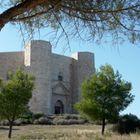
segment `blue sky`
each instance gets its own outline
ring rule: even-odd
[[[114,69],[119,71],[122,75],[123,79],[124,79],[133,83],[132,84],[133,88],[131,92],[135,95],[135,99],[133,102],[123,113],[132,113],[140,117],[140,113],[139,109],[140,105],[140,59],[140,46],[135,46],[126,41],[122,44],[120,44],[117,46],[112,44],[106,43],[102,43],[99,45],[95,43],[92,43],[82,42],[78,40],[70,40],[71,47],[71,51],[68,49],[64,54],[63,49],[64,45],[61,46],[60,44],[54,49],[53,47],[53,52],[70,56],[73,53],[79,51],[86,51],[93,52],[95,55],[95,66],[97,70],[101,65],[107,64],[105,63],[111,64]],[[0,52],[9,51],[20,51],[24,49],[23,45],[22,38],[17,30],[12,26],[6,25],[2,30],[0,33]],[[46,38],[48,37],[43,36],[39,38],[45,40],[50,40]]]

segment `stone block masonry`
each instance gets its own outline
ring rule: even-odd
[[[5,80],[7,79],[7,73],[10,71],[14,71],[18,68],[22,69],[26,72],[35,76],[35,88],[33,91],[33,95],[30,101],[29,105],[32,112],[36,113],[53,114],[70,113],[74,113],[75,111],[73,107],[74,104],[81,99],[81,85],[84,80],[91,76],[95,71],[94,54],[89,52],[78,52],[69,57],[57,54],[52,53],[51,45],[49,42],[40,40],[33,40],[25,46],[25,50],[22,52],[8,52],[0,53],[0,77]]]

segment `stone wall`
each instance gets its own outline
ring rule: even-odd
[[[51,112],[51,94],[52,96],[51,89],[51,62],[52,58],[51,47],[50,43],[49,43],[45,41],[31,41],[31,44],[26,46],[25,49],[30,50],[30,52],[31,54],[24,55],[28,57],[28,59],[24,59],[28,62],[30,62],[30,67],[25,68],[26,71],[31,74],[35,76],[35,88],[33,92],[33,96],[30,102],[30,109],[34,112],[41,112],[46,114],[50,114]],[[25,50],[25,52],[29,52],[27,51]],[[28,48],[29,46],[30,48],[30,49]],[[28,60],[29,58],[30,60],[30,61]]]
[[[52,113],[56,112],[54,110],[55,104],[58,100],[62,101],[62,102],[64,106],[64,112],[67,113],[71,113],[71,98],[70,81],[71,74],[70,71],[70,66],[72,62],[72,59],[69,57],[64,56],[55,54],[52,54],[52,90],[53,88],[52,93]],[[58,76],[61,75],[62,77],[62,81],[59,81]]]
[[[76,75],[72,78],[74,78],[73,81],[75,81],[74,85],[73,89],[74,87],[74,97],[73,97],[75,101],[76,102],[80,100],[81,98],[81,88],[83,81],[89,78],[95,71],[94,56],[94,54],[89,52],[79,52],[72,55],[72,57],[76,60],[74,61],[73,62],[74,71],[73,69],[73,75]]]
[[[55,105],[57,101],[61,101],[63,103],[64,107],[64,113],[75,113],[73,106],[76,102],[80,100],[81,96],[81,85],[84,80],[90,77],[90,75],[94,73],[95,69],[94,65],[94,55],[93,53],[85,52],[75,53],[72,57],[68,57],[56,54],[53,54],[51,50],[51,44],[48,42],[39,40],[35,40],[28,43],[25,47],[25,48],[24,52],[14,52],[0,53],[0,74],[1,78],[6,80],[8,71],[14,71],[18,68],[21,68],[26,72],[35,76],[35,88],[33,91],[32,98],[29,103],[31,111],[35,113],[40,112],[47,114],[53,114],[55,111]],[[60,74],[62,79],[57,78]]]
[[[8,79],[7,78],[7,75],[9,71],[13,72],[17,69],[19,68],[23,68],[24,66],[24,53],[22,52],[7,52],[5,53],[0,53],[0,78],[4,80]]]

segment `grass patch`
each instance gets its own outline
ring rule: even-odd
[[[24,126],[14,126],[14,128],[12,138],[11,140],[138,140],[140,139],[140,135],[139,133],[127,135],[122,135],[122,136],[116,133],[111,132],[110,130],[110,126],[107,126],[107,128],[104,136],[101,136],[100,132],[101,130],[101,126],[99,125],[64,125],[66,126],[59,125],[53,126],[55,125],[26,125]],[[7,135],[8,131],[5,131],[3,126],[3,128],[0,132],[0,140],[8,140]]]

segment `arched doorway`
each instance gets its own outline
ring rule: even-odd
[[[55,104],[55,114],[63,114],[64,112],[64,106],[62,102],[63,101],[57,100],[57,102]]]

